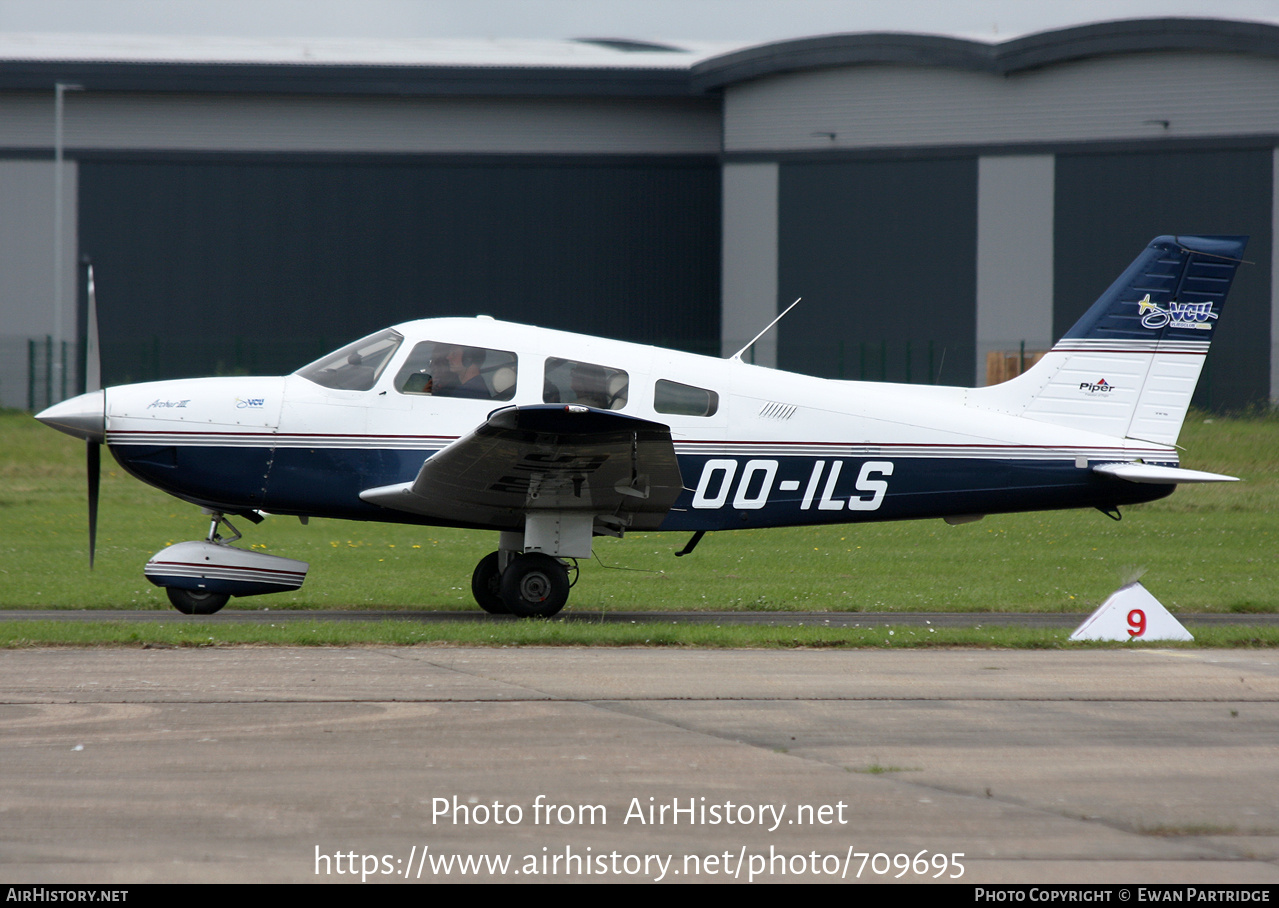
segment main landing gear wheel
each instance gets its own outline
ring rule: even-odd
[[[529,553],[515,556],[501,575],[501,593],[502,599],[511,613],[519,617],[537,617],[548,618],[558,613],[566,603],[570,587],[567,570],[557,559],[541,553]]]
[[[210,615],[216,613],[229,601],[230,595],[225,593],[216,593],[204,591],[197,591],[168,587],[166,593],[171,603],[179,612],[189,615]]]
[[[480,561],[473,572],[472,581],[472,590],[473,596],[482,609],[491,614],[509,614],[510,610],[502,598],[499,552],[492,552]]]

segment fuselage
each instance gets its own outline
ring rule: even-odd
[[[475,429],[496,409],[560,403],[608,409],[669,426],[685,488],[660,529],[700,530],[970,515],[1015,511],[1095,506],[1104,508],[1162,497],[1174,487],[1110,481],[1090,471],[1096,464],[1123,461],[1176,465],[1175,448],[1095,434],[974,406],[969,389],[827,380],[725,360],[480,318],[446,318],[406,322],[285,377],[233,377],[178,380],[113,387],[105,392],[105,439],[118,463],[138,478],[186,500],[227,513],[254,510],[319,517],[440,524],[453,522],[378,507],[359,498],[365,489],[412,481],[428,457]]]

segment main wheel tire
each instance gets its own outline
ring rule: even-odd
[[[501,576],[501,589],[502,599],[511,613],[519,617],[537,617],[548,618],[558,613],[566,603],[569,591],[569,585],[566,568],[556,559],[540,553],[529,553],[514,557]]]
[[[486,556],[477,564],[472,577],[472,591],[474,599],[481,608],[491,614],[509,614],[510,610],[502,599],[501,586],[500,558],[498,552],[493,552]]]
[[[216,593],[204,591],[197,591],[168,587],[166,592],[171,603],[181,613],[189,615],[210,615],[216,613],[229,601],[230,595],[225,593]]]

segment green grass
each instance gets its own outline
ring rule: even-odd
[[[708,610],[967,611],[1088,612],[1139,570],[1148,589],[1173,612],[1268,613],[1279,610],[1275,549],[1279,536],[1279,418],[1209,418],[1192,414],[1182,435],[1184,466],[1241,476],[1243,483],[1181,487],[1170,499],[1127,509],[1121,523],[1092,510],[992,516],[978,523],[951,528],[939,520],[710,534],[689,557],[674,559],[687,534],[639,534],[595,544],[600,563],[584,563],[568,608],[579,611]],[[193,507],[135,481],[105,456],[97,568],[87,569],[83,443],[41,426],[24,413],[0,412],[0,608],[170,608],[165,596],[143,579],[142,566],[150,555],[172,542],[204,537],[208,521]],[[259,526],[236,522],[246,536],[238,545],[309,561],[313,567],[304,587],[296,592],[233,601],[228,608],[317,609],[344,608],[473,609],[468,580],[475,564],[497,542],[493,533],[320,520],[303,527],[296,519],[274,517]]]
[[[852,628],[716,625],[676,622],[638,622],[631,624],[551,621],[451,622],[428,624],[411,620],[347,621],[295,620],[277,624],[229,623],[213,618],[191,619],[174,612],[172,622],[64,622],[29,620],[0,622],[0,649],[46,646],[102,646],[199,647],[237,645],[312,646],[363,645],[688,647],[707,648],[911,649],[968,647],[1029,649],[1108,648],[1274,647],[1279,644],[1279,628],[1226,627],[1195,630],[1196,643],[1068,643],[1069,631],[1005,627],[970,628],[870,627]]]

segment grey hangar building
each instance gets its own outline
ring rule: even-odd
[[[1241,408],[1279,396],[1275,256],[1279,146],[1279,25],[1183,18],[1104,22],[997,41],[898,32],[827,35],[742,48],[599,39],[556,42],[273,42],[0,35],[0,406],[37,408],[77,392],[87,297],[86,264],[93,264],[106,384],[191,375],[288,372],[340,344],[395,322],[441,315],[482,315],[716,355],[733,354],[796,297],[804,301],[750,351],[755,363],[834,378],[984,385],[989,355],[1047,349],[1157,234],[1247,234],[1252,237],[1195,401],[1204,407]]]

